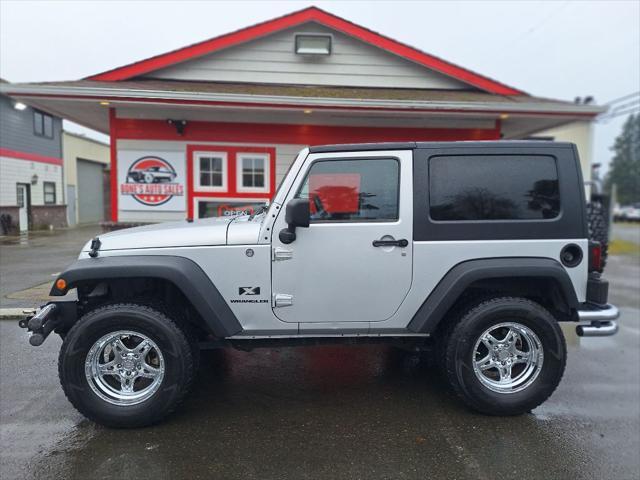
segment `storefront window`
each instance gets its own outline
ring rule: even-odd
[[[199,190],[210,191],[227,191],[227,158],[225,153],[211,152],[204,152],[197,155],[195,159],[195,182]]]
[[[257,212],[265,204],[265,200],[249,200],[240,202],[236,201],[214,200],[210,201],[204,200],[199,200],[197,203],[197,210],[198,218],[221,217],[232,217],[242,215],[250,215]]]
[[[218,157],[200,157],[200,184],[203,186],[222,186],[222,159]]]
[[[269,180],[269,155],[261,154],[238,153],[237,158],[238,175],[237,182],[237,190],[240,192],[258,192],[263,193],[269,191],[268,178]]]
[[[243,158],[242,183],[242,187],[264,187],[264,158],[250,158]]]
[[[261,210],[272,194],[275,153],[275,149],[249,146],[199,145],[188,145],[187,150],[187,158],[192,167],[190,174],[191,179],[187,186],[188,190],[188,215],[193,218],[222,217],[232,217],[242,215],[250,215]]]

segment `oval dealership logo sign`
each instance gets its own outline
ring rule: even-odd
[[[129,168],[127,172],[126,183],[120,184],[120,193],[123,195],[131,195],[135,200],[144,205],[149,206],[157,206],[165,203],[175,196],[184,196],[184,188],[182,184],[175,182],[177,174],[171,163],[157,156],[145,156],[134,161]]]

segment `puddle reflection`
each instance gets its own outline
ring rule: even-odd
[[[39,478],[304,478],[397,477],[400,471],[408,478],[424,478],[426,468],[434,478],[483,478],[483,470],[511,476],[516,470],[530,478],[548,478],[549,467],[564,478],[576,478],[593,465],[575,436],[565,431],[562,422],[550,422],[545,414],[506,418],[487,417],[471,413],[450,394],[436,372],[413,355],[387,347],[322,347],[257,350],[252,353],[216,350],[203,353],[200,373],[193,393],[175,415],[155,427],[133,430],[110,430],[85,421],[56,448],[55,460],[50,454],[40,461],[46,468],[34,466]]]

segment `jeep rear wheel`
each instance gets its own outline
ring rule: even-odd
[[[194,350],[189,338],[176,322],[165,314],[147,306],[136,304],[113,304],[100,307],[86,314],[74,325],[65,338],[59,356],[59,375],[64,392],[75,408],[88,418],[104,425],[112,427],[139,427],[155,423],[174,410],[188,391],[194,372]]]
[[[460,398],[473,409],[489,415],[517,415],[530,411],[545,401],[555,390],[563,374],[566,361],[566,345],[561,329],[553,316],[539,304],[523,298],[502,297],[486,301],[466,310],[446,338],[444,368],[447,379]]]

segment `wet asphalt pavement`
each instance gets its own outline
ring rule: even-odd
[[[28,346],[26,334],[12,321],[0,321],[0,479],[21,478],[121,478],[154,479],[255,478],[302,479],[306,478],[491,479],[497,478],[540,479],[638,479],[640,471],[640,257],[612,257],[606,273],[612,284],[610,300],[622,308],[621,329],[617,336],[597,339],[569,339],[569,360],[563,380],[555,394],[532,414],[506,419],[473,414],[450,394],[436,373],[411,355],[382,346],[259,349],[249,353],[228,350],[205,352],[195,390],[178,412],[156,427],[134,430],[109,430],[87,421],[67,402],[58,383],[56,365],[60,339],[53,335],[39,349]],[[39,262],[38,258],[54,248],[45,244],[20,251],[20,245],[1,245],[2,293],[9,283],[24,288],[41,283],[72,260],[88,235],[70,234],[57,258]],[[37,278],[19,273],[32,268],[46,271]]]
[[[29,288],[45,282],[53,282],[54,278],[52,275],[60,272],[77,258],[83,245],[101,231],[100,227],[96,225],[90,225],[77,228],[50,232],[46,231],[20,236],[8,236],[0,238],[0,308],[39,306],[28,301],[5,298],[8,294]]]

